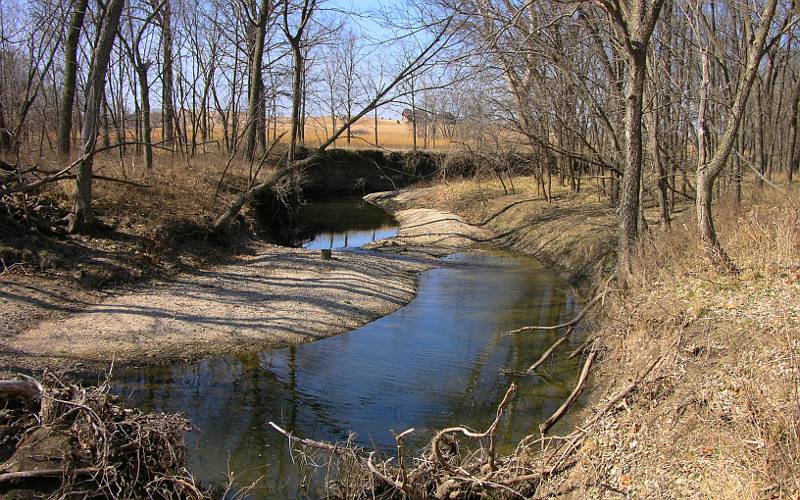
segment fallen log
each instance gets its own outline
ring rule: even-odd
[[[36,380],[31,377],[23,376],[24,380],[0,380],[0,399],[21,398],[32,399],[37,401],[41,400],[43,389],[41,384]]]

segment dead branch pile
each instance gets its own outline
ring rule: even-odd
[[[271,427],[286,437],[301,476],[301,486],[307,489],[310,495],[328,498],[431,498],[440,499],[485,498],[531,498],[544,482],[570,469],[578,459],[578,453],[590,431],[636,390],[663,359],[663,354],[654,358],[634,380],[603,401],[581,425],[567,435],[551,436],[545,435],[574,403],[584,387],[593,364],[599,353],[595,346],[596,340],[589,339],[569,357],[584,353],[586,357],[573,390],[560,407],[538,427],[539,433],[525,436],[510,455],[497,456],[497,430],[516,386],[512,382],[497,408],[496,416],[484,432],[461,426],[445,428],[435,434],[426,448],[412,458],[404,455],[405,439],[416,430],[410,429],[395,435],[397,456],[379,460],[377,451],[370,451],[354,444],[352,437],[345,442],[331,443],[299,437],[270,422]],[[593,305],[602,302],[608,291],[609,280],[578,316],[568,323],[551,327],[527,327],[510,333],[539,329],[554,329],[567,328],[565,339]],[[525,373],[515,375],[530,375],[563,342],[557,342]]]
[[[270,422],[271,427],[286,437],[301,476],[301,485],[312,496],[341,499],[404,498],[457,499],[482,498],[531,498],[543,482],[570,469],[578,460],[578,453],[590,431],[622,401],[628,397],[648,378],[664,356],[656,357],[640,375],[601,404],[590,418],[566,436],[547,436],[543,434],[574,400],[574,394],[582,388],[596,352],[591,352],[587,358],[573,394],[540,428],[541,434],[532,434],[522,439],[510,455],[497,456],[497,429],[515,387],[512,383],[497,409],[496,418],[485,431],[478,431],[462,426],[451,427],[438,431],[425,449],[412,458],[404,455],[404,440],[415,431],[411,429],[395,435],[397,456],[378,460],[377,453],[354,444],[352,437],[344,442],[332,443],[299,437]]]
[[[108,384],[86,388],[64,383],[49,375],[40,394],[33,397],[19,392],[0,394],[0,403],[5,406],[0,412],[0,445],[3,449],[3,458],[10,457],[0,465],[0,493],[33,487],[41,488],[44,481],[53,485],[49,493],[51,498],[201,498],[205,495],[198,489],[186,468],[184,432],[190,429],[190,422],[178,414],[145,413],[123,406],[117,397],[110,394]],[[13,381],[9,386],[19,388],[19,381]]]

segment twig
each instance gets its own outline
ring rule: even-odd
[[[482,432],[477,432],[462,426],[452,427],[441,430],[434,436],[431,443],[433,454],[437,462],[446,467],[448,467],[441,453],[439,446],[441,439],[446,435],[456,433],[460,433],[468,437],[477,439],[489,436],[491,437],[489,453],[489,457],[490,469],[494,471],[495,461],[494,453],[495,449],[495,441],[494,436],[504,409],[514,391],[516,390],[516,384],[512,383],[506,392],[497,409],[495,419],[486,431]]]
[[[582,390],[588,376],[592,364],[597,354],[596,352],[591,352],[585,362],[577,383],[571,394],[569,396],[564,402],[546,421],[539,425],[539,429],[542,434],[545,434],[553,425],[559,421],[574,402]]]
[[[552,331],[570,327],[577,325],[584,317],[593,306],[604,299],[608,291],[608,285],[613,278],[612,275],[605,283],[602,292],[597,295],[588,303],[586,305],[576,317],[569,321],[558,325],[546,326],[542,326],[534,325],[522,327],[514,330],[510,330],[502,333],[502,335],[511,335],[529,331]]]

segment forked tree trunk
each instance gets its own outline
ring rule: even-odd
[[[87,87],[86,107],[81,134],[83,160],[79,164],[76,179],[76,189],[73,210],[69,217],[68,232],[73,233],[90,231],[96,223],[92,205],[92,188],[93,154],[96,146],[98,117],[103,99],[103,92],[109,62],[118,28],[123,6],[125,0],[109,0],[106,6],[103,22],[98,40],[93,52]]]
[[[768,0],[762,12],[758,30],[748,47],[748,60],[738,82],[735,96],[724,131],[711,158],[707,160],[703,151],[705,142],[703,122],[697,127],[700,134],[698,148],[700,152],[696,176],[696,213],[698,226],[705,253],[714,265],[723,271],[735,273],[738,269],[719,243],[714,225],[712,209],[712,200],[714,183],[726,165],[734,144],[748,98],[758,71],[758,67],[765,52],[765,43],[777,5],[777,0]],[[708,76],[709,66],[707,49],[703,51],[703,69],[704,75],[701,92],[700,114],[702,122],[706,111],[710,82]]]

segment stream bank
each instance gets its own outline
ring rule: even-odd
[[[669,231],[659,229],[657,207],[647,205],[648,237],[641,242],[630,274],[621,285],[609,287],[602,303],[586,316],[596,351],[601,353],[591,371],[586,397],[588,404],[576,413],[576,430],[563,445],[523,448],[507,458],[536,472],[528,474],[526,496],[585,498],[796,498],[800,489],[800,407],[797,403],[800,392],[800,209],[797,197],[774,196],[758,191],[747,209],[725,198],[716,203],[716,224],[722,245],[743,272],[733,275],[719,272],[705,259],[692,211],[678,205]],[[555,200],[547,202],[536,193],[535,183],[517,178],[518,193],[508,193],[495,181],[470,180],[373,196],[396,213],[422,206],[452,212],[476,226],[492,228],[499,244],[532,254],[561,269],[586,291],[613,267],[617,220],[613,210],[591,192],[571,193],[554,185]],[[475,483],[453,477],[451,488],[467,492]]]
[[[162,364],[174,361],[193,361],[209,356],[259,351],[312,341],[349,331],[398,309],[414,298],[420,272],[443,264],[436,258],[472,247],[492,236],[487,230],[475,228],[451,214],[430,210],[405,213],[397,222],[401,235],[414,234],[414,238],[389,238],[376,246],[387,244],[391,252],[342,252],[334,249],[334,259],[323,260],[318,249],[329,245],[318,242],[306,249],[251,242],[246,251],[209,268],[186,271],[168,279],[115,292],[85,292],[85,297],[59,293],[33,279],[2,276],[0,327],[5,331],[0,341],[0,363],[7,371],[32,370],[44,368],[104,373],[111,358],[117,366]],[[394,234],[383,219],[372,216],[368,223],[375,225],[375,233],[363,241],[357,237],[359,245],[380,235]],[[37,314],[45,318],[31,325],[21,319]],[[343,239],[335,244],[347,246]],[[444,232],[452,235],[442,239]]]

